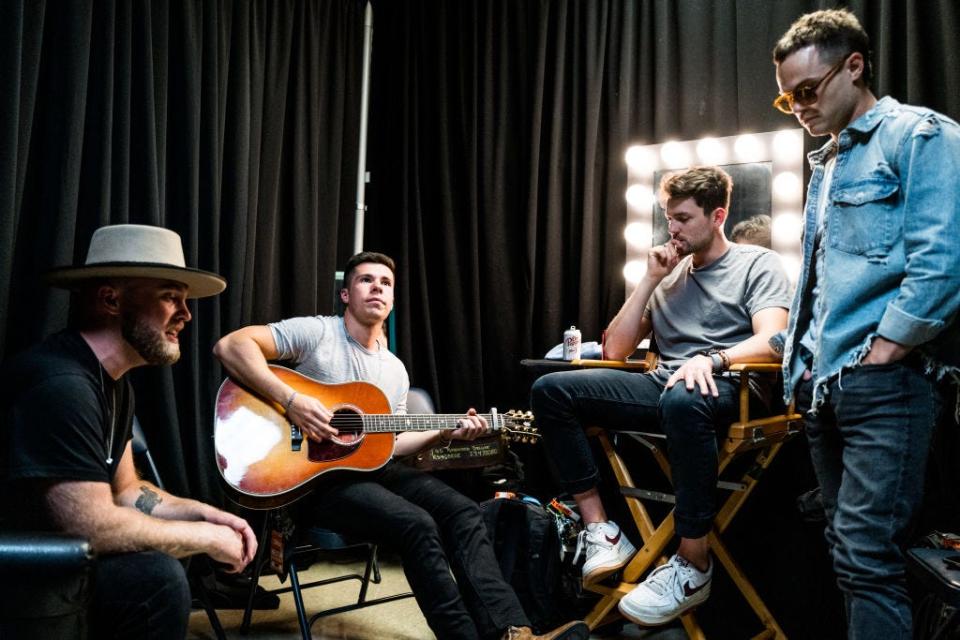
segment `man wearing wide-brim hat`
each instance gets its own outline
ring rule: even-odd
[[[92,237],[84,266],[56,268],[47,274],[49,284],[74,290],[72,326],[14,358],[3,371],[0,411],[0,500],[5,508],[0,518],[3,528],[47,529],[86,537],[98,557],[93,598],[89,614],[89,637],[184,638],[191,602],[183,566],[175,559],[203,552],[239,572],[256,554],[256,537],[242,518],[193,500],[178,498],[136,477],[130,441],[134,409],[133,390],[125,374],[135,366],[173,364],[179,357],[179,335],[191,318],[185,300],[219,294],[227,285],[220,275],[186,267],[179,235],[163,228],[139,225],[116,225],[99,228]]]

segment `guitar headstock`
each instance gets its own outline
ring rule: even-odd
[[[536,442],[541,437],[538,431],[533,425],[534,415],[529,411],[523,412],[515,410],[511,410],[500,415],[504,420],[504,424],[501,428],[501,437],[508,441],[529,444]]]

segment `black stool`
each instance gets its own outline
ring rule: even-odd
[[[923,590],[924,595],[915,601],[914,630],[914,638],[928,640],[960,638],[960,565],[946,562],[946,557],[960,562],[960,551],[944,549],[914,548],[907,551],[907,568],[910,575]]]

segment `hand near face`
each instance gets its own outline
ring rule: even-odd
[[[652,248],[648,254],[647,265],[647,275],[652,278],[660,280],[670,273],[676,266],[679,262],[680,256],[674,243],[668,241],[666,244],[660,245]]]

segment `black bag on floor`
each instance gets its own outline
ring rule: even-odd
[[[485,520],[502,573],[506,581],[512,585],[536,633],[542,633],[574,618],[563,611],[560,592],[561,576],[561,548],[555,518],[538,504],[510,498],[498,498],[482,502]]]

